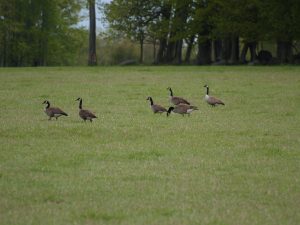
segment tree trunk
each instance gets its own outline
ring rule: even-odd
[[[257,42],[253,41],[255,42],[251,42],[249,43],[250,55],[250,61],[253,62],[257,60],[257,54],[256,52]]]
[[[239,60],[239,37],[233,36],[231,38],[231,51],[229,63],[232,64],[238,64]]]
[[[158,64],[160,64],[164,62],[164,54],[166,46],[166,39],[164,38],[162,39],[160,39],[159,49],[158,52],[155,63]]]
[[[142,37],[140,40],[140,56],[139,63],[142,64],[143,64],[144,58],[144,47],[143,49],[144,45],[144,40]]]
[[[224,38],[222,41],[222,52],[221,50],[222,56],[222,64],[227,64],[229,59],[230,59],[231,53],[231,44],[232,44],[229,38]]]
[[[292,63],[293,56],[292,43],[291,41],[277,41],[277,57],[280,63]]]
[[[222,59],[222,40],[218,39],[213,42],[214,54],[214,61],[217,63],[221,61]]]
[[[242,49],[240,57],[240,61],[242,64],[246,64],[247,63],[246,56],[248,51],[249,45],[249,43],[247,42],[245,42]]]
[[[95,0],[90,0],[88,1],[89,3],[89,52],[88,61],[88,65],[91,66],[97,65],[96,48],[96,24],[95,5]]]
[[[155,64],[156,59],[155,61],[156,57],[156,39],[154,39],[153,44],[153,61]]]
[[[41,11],[42,17],[41,35],[40,46],[40,56],[39,54],[40,65],[38,66],[46,66],[47,64],[48,46],[48,37],[50,28],[50,24],[49,19],[50,21],[50,16],[47,8],[49,5],[49,3],[47,1],[42,7]]]
[[[198,47],[197,60],[197,64],[200,65],[206,65],[211,63],[211,47],[212,43],[211,40],[200,40],[202,41],[198,41]]]
[[[175,53],[176,60],[176,64],[180,64],[178,65],[182,64],[182,50],[183,40],[178,40],[176,46],[176,55]]]
[[[9,32],[5,31],[3,39],[3,52],[1,53],[2,57],[1,62],[2,66],[7,66],[7,42],[6,42],[8,33]]]
[[[168,36],[169,36],[169,32],[167,32],[163,29],[158,30],[160,31],[163,36],[160,38],[159,42],[159,47],[155,63],[158,64],[166,63],[165,62],[166,52]],[[167,21],[170,22],[171,12],[172,5],[169,2],[165,1],[164,0],[161,10],[161,16],[163,21]]]
[[[195,35],[192,35],[188,41],[188,45],[185,57],[185,63],[188,64],[190,63],[190,59],[193,46],[195,37]]]
[[[165,60],[167,63],[171,63],[173,61],[174,57],[175,47],[176,47],[174,41],[170,41],[171,37],[172,38],[170,35],[169,40],[167,47]]]
[[[253,41],[255,42],[245,42],[241,52],[240,58],[240,62],[244,64],[245,64],[247,63],[246,56],[249,48],[250,52],[250,62],[253,62],[257,60],[257,56],[256,51],[257,42]]]

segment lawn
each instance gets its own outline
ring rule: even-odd
[[[190,224],[233,225],[300,224],[300,67],[287,66],[259,67],[186,67],[142,67],[114,67],[10,68],[0,69],[0,144],[0,225],[34,224],[38,225],[95,224]],[[151,95],[154,102],[169,107],[167,87],[172,87],[174,95],[184,97],[199,108],[190,117],[173,114],[169,116],[153,114],[146,98]],[[57,120],[48,121],[42,102],[46,99],[70,115]],[[78,115],[78,97],[83,97],[83,108],[89,109],[99,117],[92,123],[82,121]],[[212,108],[204,102],[205,84],[209,84],[211,94],[223,100],[226,105]]]

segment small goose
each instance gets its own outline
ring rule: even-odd
[[[153,112],[154,113],[158,113],[160,114],[166,112],[168,111],[163,107],[160,105],[154,104],[152,98],[153,97],[149,97],[145,100],[149,100],[150,102],[150,106]]]
[[[185,115],[183,114],[186,114],[191,115],[189,114],[193,112],[194,111],[199,109],[195,106],[188,105],[184,104],[181,104],[177,105],[174,107],[172,106],[168,109],[167,114],[168,117],[171,112],[172,112],[180,114],[183,116]]]
[[[166,88],[170,91],[169,101],[170,99],[171,104],[175,105],[182,104],[190,105],[190,103],[186,100],[180,97],[173,96],[173,92],[171,88],[170,87]]]
[[[47,100],[46,100],[41,104],[46,104],[46,106],[44,112],[49,116],[49,120],[51,120],[53,116],[54,117],[55,117],[57,121],[58,117],[59,117],[63,115],[66,116],[68,116],[68,114],[63,111],[59,108],[55,107],[50,107],[50,102]]]
[[[212,96],[209,96],[209,87],[208,85],[204,85],[205,88],[206,86],[206,90],[207,88],[206,94],[204,98],[207,103],[212,106],[223,105],[225,105],[225,103],[224,103],[220,100]]]
[[[86,120],[90,120],[91,123],[92,121],[92,119],[97,118],[93,113],[88,110],[82,109],[82,98],[78,97],[80,98],[76,99],[76,101],[79,101],[79,115],[86,123]]]

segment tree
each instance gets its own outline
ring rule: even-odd
[[[106,17],[112,28],[117,30],[122,33],[126,36],[134,41],[138,41],[140,46],[140,60],[139,58],[140,63],[143,63],[143,48],[145,39],[148,37],[148,28],[150,23],[154,18],[158,16],[155,6],[156,1],[150,0],[138,1],[140,0],[127,0],[129,1],[121,0],[114,0],[110,3],[105,5],[105,9],[104,10]]]
[[[4,0],[0,0],[0,51],[0,60],[1,66],[36,66],[53,65],[70,64],[74,58],[79,46],[78,43],[83,40],[80,29],[73,26],[78,23],[78,13],[81,7],[79,0],[24,0],[20,1],[14,0],[8,1]]]
[[[213,24],[211,18],[214,14],[214,3],[210,1],[197,1],[195,5],[195,13],[193,17],[192,29],[197,37],[198,50],[197,55],[197,64],[200,65],[210,64],[212,60],[212,32]]]
[[[299,28],[300,20],[299,15],[300,9],[300,5],[298,0],[267,0],[265,1],[261,1],[259,4],[261,11],[261,17],[264,22],[264,26],[265,34],[264,38],[268,40],[273,40],[277,42],[277,57],[280,63],[293,63],[293,41],[300,39],[300,26]],[[268,10],[262,10],[266,8]]]
[[[88,61],[88,65],[92,66],[97,65],[96,48],[96,21],[95,4],[95,0],[88,0],[89,8],[89,50]]]
[[[257,46],[260,41],[277,41],[277,57],[281,63],[293,62],[293,45],[295,41],[300,39],[300,17],[298,16],[300,9],[299,0],[225,0],[148,0],[144,1],[132,0],[114,0],[106,6],[106,14],[112,28],[122,32],[133,40],[140,43],[141,54],[140,61],[143,62],[143,44],[146,39],[150,37],[153,42],[159,41],[159,46],[156,57],[155,63],[171,63],[182,64],[182,48],[187,45],[185,62],[189,63],[191,53],[193,46],[197,43],[198,48],[196,61],[198,65],[209,64],[214,61],[220,64],[227,64],[247,63],[246,55],[250,50],[250,61],[255,61],[257,56],[256,50]],[[240,43],[243,48],[240,53]]]

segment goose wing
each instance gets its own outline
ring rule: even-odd
[[[58,114],[68,116],[68,114],[64,112],[64,111],[57,107],[51,107],[50,109],[49,107],[47,111],[52,115]]]
[[[172,97],[172,99],[171,100],[174,105],[183,104],[191,105],[190,104],[188,101],[181,97]]]
[[[82,109],[79,113],[80,117],[85,118],[97,118],[92,112],[88,110]]]
[[[154,113],[161,112],[167,112],[167,111],[163,106],[155,104],[156,105],[152,105],[152,109]]]
[[[208,103],[214,105],[218,104],[225,105],[224,102],[223,102],[219,99],[216,98],[212,96],[211,95],[208,99]]]
[[[173,111],[176,113],[183,114],[191,113],[192,111],[197,110],[198,110],[198,107],[190,105],[182,104],[180,104],[176,106]]]
[[[183,104],[179,104],[174,108],[173,112],[182,114],[187,112],[187,110],[191,107],[189,105]]]

